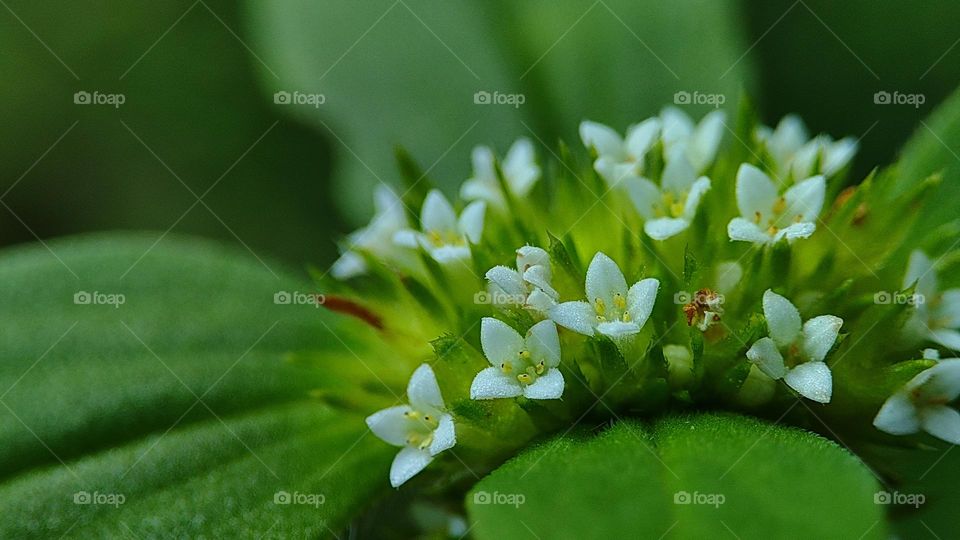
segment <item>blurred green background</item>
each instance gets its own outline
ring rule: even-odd
[[[326,265],[335,255],[335,239],[369,216],[371,187],[376,181],[397,182],[392,159],[394,145],[406,146],[436,182],[450,191],[469,174],[469,151],[474,144],[490,143],[502,152],[517,135],[535,138],[542,156],[560,137],[574,142],[578,121],[589,117],[621,128],[671,102],[676,91],[725,94],[729,108],[743,89],[751,94],[768,124],[788,112],[800,113],[813,130],[862,137],[856,173],[890,162],[899,146],[960,80],[959,4],[945,0],[889,2],[807,0],[567,1],[449,1],[434,0],[234,2],[209,0],[142,3],[96,1],[42,2],[4,0],[0,9],[0,191],[0,244],[10,244],[92,230],[149,229],[162,241],[165,231],[202,235],[245,246],[259,257],[279,257],[301,268],[307,263]],[[919,107],[874,104],[873,94],[880,91],[923,94],[926,102]],[[479,91],[524,95],[523,105],[476,105],[472,97]],[[77,91],[124,94],[122,106],[73,103]],[[277,91],[324,95],[322,105],[274,103]],[[688,107],[698,117],[707,107]]]

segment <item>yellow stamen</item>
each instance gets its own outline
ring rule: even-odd
[[[631,322],[632,320],[632,316],[628,313],[630,312],[625,311],[622,316],[622,321],[625,322]]]
[[[605,315],[606,309],[605,302],[600,298],[596,298],[594,304],[595,311],[599,315]]]
[[[545,364],[543,360],[542,360],[536,364],[535,369],[537,375],[542,375],[546,368],[545,369]]]
[[[773,207],[773,212],[777,214],[783,213],[786,208],[787,204],[785,198],[781,196],[775,203]]]
[[[532,355],[529,350],[524,350],[519,352],[519,357],[524,360],[529,360],[533,356]]]
[[[527,385],[531,384],[533,381],[532,377],[527,373],[523,373],[519,375],[518,374],[517,378],[520,383]]]
[[[513,366],[511,364],[504,362],[505,363],[501,363],[501,371],[506,374],[510,374],[513,370]]]
[[[626,305],[626,301],[620,293],[616,293],[614,296],[613,301],[614,304],[617,309],[621,310],[625,309]]]

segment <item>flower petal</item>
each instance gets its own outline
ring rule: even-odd
[[[665,190],[669,190],[678,195],[687,192],[691,187],[697,177],[696,172],[693,165],[682,151],[673,151],[667,158],[667,162],[664,168],[661,179],[661,187]]]
[[[530,266],[540,265],[550,269],[550,255],[543,249],[538,247],[526,245],[520,248],[516,252],[517,256],[516,261],[517,270],[521,273],[525,272]]]
[[[811,318],[803,324],[802,337],[802,350],[807,361],[823,361],[835,342],[843,322],[841,318],[830,315],[826,315]]]
[[[921,423],[918,411],[907,392],[898,391],[885,401],[873,421],[873,425],[880,430],[895,435],[905,435],[918,432],[921,427]]]
[[[960,412],[949,407],[941,405],[942,406],[928,407],[923,409],[920,414],[922,426],[925,431],[931,435],[945,441],[955,445],[960,445]]]
[[[798,310],[788,299],[768,289],[764,294],[762,299],[763,309],[769,331],[769,335],[779,347],[784,348],[788,347],[796,341],[801,332],[801,319]]]
[[[753,344],[746,354],[747,358],[761,369],[765,374],[774,379],[780,379],[784,377],[786,373],[786,369],[783,358],[774,341],[768,337],[764,337]]]
[[[825,195],[825,178],[821,174],[806,179],[789,188],[784,195],[787,206],[783,216],[791,221],[802,221],[807,222],[816,220],[823,206]]]
[[[389,475],[391,485],[395,489],[423,470],[434,459],[427,450],[421,450],[417,448],[408,446],[401,449],[395,457],[392,463]]]
[[[645,220],[653,219],[656,214],[656,206],[661,202],[661,193],[659,188],[650,180],[646,178],[632,176],[623,180],[623,184],[630,199],[636,209]]]
[[[718,110],[709,113],[701,119],[694,131],[689,143],[687,154],[697,173],[704,171],[714,160],[725,130],[725,112]]]
[[[443,399],[434,373],[429,364],[421,364],[415,371],[411,377],[407,389],[407,396],[410,403],[413,408],[420,411],[441,410],[445,409]]]
[[[761,219],[769,218],[772,214],[773,208],[778,198],[778,191],[776,186],[767,175],[755,166],[745,163],[739,167],[736,180],[736,195],[737,205],[742,217],[752,221],[759,212]]]
[[[941,325],[946,328],[956,328],[960,327],[960,289],[955,288],[942,292],[939,307],[937,311],[936,320],[941,321]]]
[[[401,405],[384,409],[376,412],[366,418],[366,423],[370,429],[377,437],[390,444],[396,446],[405,446],[408,435],[412,428],[410,420],[403,414],[412,410],[408,405]]]
[[[694,124],[690,117],[685,112],[678,108],[673,106],[663,108],[660,114],[660,118],[662,122],[662,131],[661,137],[665,146],[669,147],[686,140],[694,132]]]
[[[520,138],[515,141],[508,152],[503,162],[503,169],[511,190],[515,195],[522,197],[526,195],[539,178],[541,172],[536,163],[534,147],[531,141],[526,138]]]
[[[727,230],[730,241],[746,241],[756,243],[768,243],[772,241],[772,237],[768,233],[761,229],[754,223],[743,218],[738,217],[732,219],[728,224]]]
[[[821,403],[829,403],[832,395],[832,376],[829,368],[824,362],[807,362],[798,365],[792,369],[788,370],[784,378],[786,384],[808,399]]]
[[[429,448],[429,452],[431,456],[435,456],[439,453],[456,445],[456,436],[453,418],[450,414],[443,414],[439,419],[438,426],[433,432],[433,440]]]
[[[656,117],[647,119],[640,123],[630,127],[627,131],[625,143],[627,152],[637,161],[642,163],[644,156],[652,147],[656,141],[660,131],[660,121]]]
[[[716,288],[722,292],[729,292],[739,283],[743,275],[743,268],[737,261],[726,261],[718,264],[716,271]]]
[[[807,238],[813,234],[816,229],[816,225],[811,222],[801,222],[799,223],[794,223],[778,231],[776,235],[773,238],[773,242],[775,243],[785,238],[788,242],[792,242],[793,240]]]
[[[660,284],[659,280],[652,278],[646,278],[634,284],[627,293],[627,309],[633,323],[642,328],[652,312],[656,299]]]
[[[470,259],[471,255],[470,247],[464,246],[445,245],[438,247],[434,247],[430,246],[428,241],[420,242],[426,250],[427,249],[432,257],[438,262],[442,264],[448,264],[459,261],[464,261]]]
[[[526,346],[535,362],[543,359],[546,366],[552,368],[559,365],[561,357],[561,352],[559,338],[556,326],[554,322],[550,320],[545,320],[536,324],[529,330],[525,339]]]
[[[919,392],[914,391],[922,401],[951,402],[957,399],[960,394],[960,359],[952,358],[941,360],[932,367],[922,372],[910,382],[907,386],[916,385],[918,381],[921,386]],[[920,378],[925,375],[925,379]]]
[[[519,297],[526,295],[526,288],[522,276],[516,270],[503,266],[495,266],[486,272],[485,277],[489,282],[498,286],[507,295]]]
[[[644,222],[644,230],[646,234],[655,240],[662,241],[681,233],[689,227],[690,223],[686,218],[657,218]]]
[[[505,200],[498,185],[489,179],[483,180],[476,178],[472,178],[465,181],[462,185],[460,191],[460,197],[465,200],[469,201],[480,200],[486,201],[498,208],[503,208],[505,205]]]
[[[523,275],[523,279],[527,282],[539,288],[546,294],[554,299],[559,298],[559,293],[551,286],[550,279],[550,272],[549,268],[541,265],[537,265],[527,268]]]
[[[847,137],[828,145],[825,158],[821,168],[824,175],[831,176],[845,167],[852,159],[858,149],[858,142],[852,137]]]
[[[942,329],[931,332],[930,338],[935,342],[953,351],[960,352],[960,332],[954,330]]]
[[[433,189],[428,192],[421,209],[421,227],[424,232],[431,231],[457,231],[457,219],[453,208],[445,196],[439,190]]]
[[[525,345],[523,338],[512,327],[497,319],[490,317],[484,317],[481,322],[481,346],[484,353],[491,365],[498,367],[503,363],[516,364],[519,354],[523,349]]]
[[[338,258],[331,267],[330,271],[333,277],[339,280],[344,280],[367,273],[367,265],[364,259],[358,254],[351,251],[347,251]]]
[[[474,147],[471,153],[471,158],[473,170],[473,179],[495,179],[495,171],[494,167],[495,155],[490,147],[483,145],[479,145]]]
[[[597,252],[588,267],[585,280],[585,289],[588,301],[593,305],[598,297],[608,307],[613,305],[613,299],[616,294],[626,295],[627,291],[626,281],[619,267],[612,259],[602,252]]]
[[[641,328],[636,322],[611,321],[598,323],[596,331],[616,341],[636,334],[640,332]]]
[[[784,165],[792,156],[808,140],[808,133],[804,124],[798,116],[792,114],[783,117],[770,137],[767,142],[768,151],[776,158],[781,165]]]
[[[910,255],[906,273],[903,284],[904,289],[911,287],[916,283],[916,293],[932,299],[938,292],[937,274],[935,270],[933,261],[921,250],[914,250]]]
[[[624,144],[623,140],[617,132],[608,126],[599,123],[588,121],[584,121],[580,123],[579,132],[584,145],[589,148],[593,148],[600,155],[610,155],[621,159],[625,157]]]
[[[403,229],[394,233],[392,240],[395,245],[410,249],[417,249],[420,245],[418,238],[419,233],[412,229]]]
[[[549,369],[544,375],[539,377],[530,385],[526,386],[523,390],[523,395],[529,399],[559,399],[562,395],[565,384],[563,376],[558,369]]]
[[[709,178],[705,177],[699,177],[690,188],[684,207],[683,215],[689,221],[693,220],[696,214],[697,209],[703,196],[711,188],[711,182]]]
[[[593,307],[589,303],[581,301],[575,301],[571,302],[565,302],[552,307],[548,312],[548,317],[559,325],[578,333],[589,336],[594,335],[594,327],[597,323],[596,314]]]
[[[476,244],[480,242],[484,226],[484,218],[486,210],[486,205],[484,201],[475,201],[463,209],[458,222],[458,229],[471,243]]]
[[[499,367],[490,367],[482,370],[475,377],[471,385],[470,392],[471,399],[476,400],[481,400],[507,398],[517,397],[523,394],[523,388],[520,382],[513,376],[505,374]]]
[[[526,302],[526,306],[541,313],[546,316],[550,309],[557,305],[556,299],[550,296],[541,290],[540,289],[536,289],[527,296]]]

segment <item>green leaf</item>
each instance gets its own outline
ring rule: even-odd
[[[466,499],[474,533],[478,539],[543,538],[710,538],[714,537],[769,538],[772,531],[788,531],[791,538],[884,538],[883,507],[873,503],[879,484],[858,459],[833,443],[808,432],[729,414],[705,414],[664,418],[648,426],[632,421],[623,421],[595,436],[582,433],[561,436],[523,453],[479,482]]]
[[[169,238],[154,246],[154,235],[104,235],[62,240],[0,253],[0,309],[5,323],[0,345],[0,507],[4,508],[0,537],[202,537],[323,536],[341,528],[387,485],[385,476],[392,450],[368,434],[361,414],[333,409],[310,398],[345,358],[354,366],[372,338],[361,325],[308,305],[275,303],[275,293],[315,292],[306,280],[291,274],[273,275],[257,262],[209,242]],[[390,386],[367,380],[364,389],[389,395],[402,391],[402,376],[380,367],[378,373]],[[326,360],[319,368],[285,360],[292,351],[307,351]],[[294,504],[274,504],[278,492],[289,492]],[[120,504],[74,504],[88,497]],[[84,292],[97,300],[83,304]]]

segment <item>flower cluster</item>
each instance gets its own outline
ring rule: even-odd
[[[443,452],[462,448],[477,467],[490,466],[543,432],[574,424],[586,414],[648,414],[672,406],[707,405],[751,410],[760,415],[787,414],[798,399],[808,400],[807,412],[847,421],[854,416],[842,407],[877,411],[874,426],[896,436],[924,431],[946,441],[960,444],[960,413],[949,406],[960,394],[960,358],[940,360],[935,348],[916,358],[922,346],[960,350],[960,288],[941,290],[937,278],[938,259],[897,249],[928,190],[921,188],[895,199],[895,171],[881,172],[855,187],[843,188],[857,145],[851,138],[810,137],[800,120],[789,115],[776,126],[729,125],[723,111],[712,112],[697,122],[673,107],[620,133],[610,127],[585,120],[578,130],[591,162],[585,165],[563,146],[552,168],[540,163],[530,140],[518,140],[501,161],[488,146],[473,149],[473,173],[458,191],[463,204],[454,205],[436,188],[423,189],[422,175],[411,175],[402,193],[382,185],[375,194],[376,213],[370,224],[347,237],[330,286],[343,299],[330,304],[377,321],[381,337],[412,372],[407,389],[408,405],[394,405],[366,418],[374,435],[400,448],[389,474],[395,488],[413,477]],[[883,284],[924,302],[869,302]]]

